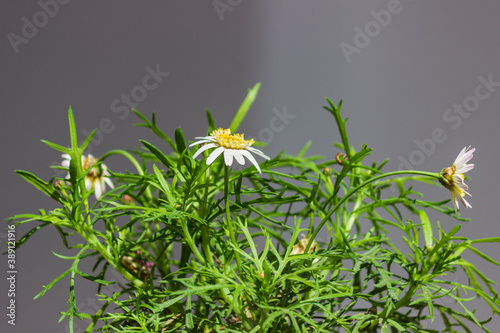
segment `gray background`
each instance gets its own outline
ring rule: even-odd
[[[437,171],[451,164],[461,148],[470,144],[477,148],[470,183],[472,209],[461,212],[473,221],[462,225],[461,235],[473,238],[500,236],[500,224],[497,217],[498,199],[498,135],[500,91],[499,87],[459,124],[445,119],[448,110],[474,94],[480,76],[500,83],[500,3],[493,1],[456,1],[422,2],[402,0],[388,24],[374,25],[372,11],[386,10],[394,1],[353,2],[349,1],[227,1],[231,9],[219,15],[212,1],[122,1],[118,2],[74,1],[63,4],[50,16],[38,13],[43,9],[36,1],[8,1],[0,2],[1,96],[0,100],[2,156],[1,214],[5,218],[18,213],[36,213],[39,208],[54,209],[54,203],[13,173],[14,169],[27,169],[47,181],[55,172],[48,166],[60,162],[59,154],[38,141],[44,139],[68,146],[67,109],[71,105],[76,117],[79,135],[99,127],[103,118],[108,130],[92,148],[92,153],[98,156],[111,149],[139,146],[138,139],[146,139],[168,149],[143,129],[131,126],[137,121],[136,116],[113,112],[112,103],[142,84],[148,66],[170,74],[136,106],[147,115],[156,112],[160,126],[171,136],[179,125],[188,140],[206,131],[204,108],[210,108],[219,126],[227,126],[249,87],[260,81],[263,87],[241,129],[246,135],[271,141],[264,153],[273,156],[283,149],[294,155],[310,139],[313,143],[310,153],[332,156],[337,152],[330,143],[339,139],[333,118],[321,109],[325,97],[344,100],[343,115],[349,117],[348,126],[351,143],[359,149],[364,142],[374,149],[372,160],[392,159],[386,170],[398,170],[400,158],[412,158],[419,170]],[[67,310],[68,280],[64,280],[39,300],[31,300],[43,286],[69,267],[69,263],[55,257],[50,252],[69,254],[59,243],[55,229],[45,228],[17,252],[17,326],[7,325],[4,312],[0,325],[1,332],[65,332],[65,322],[58,325],[58,312]],[[275,115],[272,109],[285,110],[296,116],[280,131],[275,131],[272,138],[263,136]],[[355,46],[356,27],[364,31],[367,23],[372,37],[347,59],[341,49],[341,42]],[[23,37],[22,29],[26,20],[32,23],[36,19],[40,27],[16,49],[9,40],[9,32]],[[446,137],[424,156],[414,140],[428,141],[434,128],[440,128]],[[80,280],[76,290],[84,311],[92,308],[94,287]],[[423,186],[426,199],[438,200],[450,196],[446,189]],[[107,163],[112,170],[132,169],[126,160],[113,156]],[[497,280],[500,275],[498,267],[475,260],[481,269]],[[479,248],[499,260],[498,244]],[[447,231],[458,222],[442,215],[439,221]],[[6,307],[6,282],[2,277],[0,285],[1,304]],[[482,302],[478,302],[480,319],[490,315]],[[500,321],[497,316],[490,325],[494,332]],[[29,228],[23,226],[17,229],[18,238]],[[464,283],[461,274],[448,277]],[[6,271],[4,255],[0,266]]]

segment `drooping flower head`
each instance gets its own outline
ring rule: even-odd
[[[468,147],[464,147],[455,160],[452,166],[446,168],[441,171],[442,178],[440,180],[441,184],[451,192],[452,200],[456,215],[458,211],[459,199],[466,208],[471,208],[471,206],[464,198],[466,194],[472,196],[467,192],[468,186],[464,182],[464,174],[474,168],[474,164],[468,164],[466,163],[472,159],[475,148],[469,150],[470,146]]]
[[[220,128],[211,132],[210,136],[200,137],[194,137],[200,140],[193,143],[189,146],[204,144],[193,156],[194,159],[200,154],[205,151],[212,148],[216,148],[208,157],[206,162],[209,166],[218,157],[223,154],[225,163],[227,166],[231,166],[234,158],[240,165],[245,165],[245,157],[255,166],[260,174],[261,172],[259,165],[251,153],[253,153],[265,159],[269,160],[270,158],[257,149],[250,146],[256,142],[252,139],[246,141],[243,134],[231,134],[230,129],[224,129]]]
[[[90,169],[85,177],[85,184],[87,191],[94,189],[96,198],[99,199],[106,190],[106,183],[112,188],[114,188],[112,181],[107,177],[110,176],[106,165],[102,163],[96,167],[95,164],[99,161],[93,155],[89,154],[85,156],[82,155],[82,168],[85,173],[90,167]],[[61,163],[63,167],[69,168],[71,157],[67,154],[63,154],[61,158],[64,158],[63,162]]]

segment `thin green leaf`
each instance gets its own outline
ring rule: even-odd
[[[15,170],[21,177],[41,191],[48,196],[57,201],[64,204],[64,199],[54,187],[50,184],[44,181],[32,174],[26,171],[20,170]]]
[[[48,146],[58,151],[62,152],[66,154],[69,154],[71,151],[71,149],[51,142],[46,140],[41,140],[41,142],[42,142]]]
[[[187,149],[185,138],[182,131],[180,127],[175,130],[175,139],[177,150],[178,153],[180,154]]]
[[[420,210],[419,212],[420,218],[422,225],[426,247],[429,249],[431,249],[433,245],[433,236],[432,225],[427,215],[424,210]]]
[[[236,133],[241,123],[255,100],[259,90],[261,83],[257,83],[253,88],[249,89],[248,93],[235,115],[229,127],[232,133]]]

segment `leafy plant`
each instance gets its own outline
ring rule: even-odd
[[[68,113],[71,141],[70,148],[44,141],[49,146],[69,156],[68,168],[56,167],[69,173],[68,179],[54,178],[47,182],[26,171],[16,171],[20,176],[57,202],[59,207],[51,211],[13,216],[9,221],[18,225],[30,222],[36,226],[16,243],[20,247],[41,227],[51,226],[57,229],[63,243],[74,255],[54,255],[69,261],[68,269],[43,288],[36,299],[68,275],[70,285],[69,308],[60,319],[68,317],[70,330],[83,320],[88,323],[87,332],[438,332],[433,326],[438,316],[446,332],[470,331],[471,326],[490,332],[486,327],[489,318],[470,309],[469,302],[479,296],[489,305],[494,316],[500,314],[500,303],[494,282],[461,256],[466,250],[495,265],[500,264],[475,247],[478,243],[499,243],[500,237],[474,240],[459,234],[459,223],[446,233],[437,221],[430,221],[426,212],[430,209],[464,222],[448,204],[450,200],[428,201],[410,186],[417,181],[423,183],[431,189],[440,182],[453,192],[453,171],[434,173],[412,170],[386,172],[382,170],[388,160],[364,166],[363,161],[372,151],[366,145],[357,150],[349,144],[344,118],[340,114],[341,102],[336,105],[328,99],[326,109],[335,119],[342,142],[334,144],[339,150],[337,157],[325,160],[320,156],[306,156],[310,142],[294,157],[283,152],[256,168],[232,168],[226,157],[212,158],[210,162],[195,160],[179,127],[172,140],[159,128],[154,113],[151,120],[136,111],[142,125],[167,143],[171,151],[166,153],[145,140],[142,149],[109,151],[94,164],[83,154],[94,132],[79,147],[75,122],[71,108]],[[112,155],[120,155],[132,163],[137,172],[110,172],[115,187],[96,200],[92,197],[95,181],[102,181],[105,160]],[[75,276],[95,282],[102,307],[97,313],[82,313],[77,307]],[[231,123],[230,130],[235,133],[252,104],[259,89],[258,84],[251,90]],[[78,267],[81,260],[90,260],[95,264],[93,273],[82,272]],[[207,109],[209,139],[215,142],[215,122]],[[460,270],[467,278],[467,285],[449,279]],[[120,286],[111,294],[101,292],[101,288],[113,284]],[[390,231],[397,231],[406,246],[398,246]],[[112,281],[110,272],[120,276],[120,281]]]

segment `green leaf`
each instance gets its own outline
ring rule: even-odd
[[[68,154],[71,152],[71,149],[51,142],[46,140],[41,140],[41,142],[42,142],[48,146],[63,153]]]
[[[153,165],[154,172],[158,180],[163,191],[166,195],[169,203],[172,207],[175,205],[175,200],[172,194],[170,187],[166,181],[163,175],[160,171],[156,166],[157,165]]]
[[[420,210],[419,212],[420,218],[422,224],[423,230],[426,246],[429,249],[431,249],[433,245],[433,235],[432,226],[427,215],[424,210]]]
[[[144,115],[143,115],[138,111],[134,109],[131,110],[142,120],[143,120],[144,124],[134,124],[134,126],[146,127],[150,129],[158,136],[162,139],[168,144],[175,150],[176,146],[172,140],[161,130],[156,126],[156,117],[154,112],[152,115],[152,122],[150,123]]]
[[[433,322],[435,317],[434,314],[434,310],[433,303],[429,289],[425,285],[421,285],[421,290],[422,288],[423,295],[427,302],[429,311],[429,314],[431,318],[431,323]]]
[[[93,282],[107,286],[113,284],[117,282],[115,281],[109,281],[103,280],[95,276],[92,276],[75,269],[76,274],[82,277],[83,278]]]
[[[27,241],[35,232],[44,227],[50,224],[49,222],[44,222],[44,223],[37,226],[28,231],[27,233],[18,240],[15,243],[15,249],[19,248],[19,247]]]
[[[187,149],[185,138],[182,131],[180,127],[175,130],[175,139],[177,150],[178,153],[180,154]]]
[[[471,244],[480,243],[498,242],[500,242],[500,237],[493,237],[491,238],[485,238],[481,239],[471,240]]]
[[[489,256],[477,249],[472,246],[467,246],[467,248],[485,260],[495,265],[500,266],[500,263],[489,257]]]
[[[20,170],[16,170],[16,174],[17,172],[21,177],[41,191],[48,196],[57,201],[61,203],[64,203],[64,199],[51,184],[45,182],[39,178],[32,174],[26,171]]]
[[[72,268],[71,268],[64,272],[56,278],[46,286],[44,286],[42,291],[33,298],[36,299],[42,296],[49,290],[58,282],[61,280],[72,271]]]
[[[70,137],[72,149],[73,148],[78,146],[78,143],[77,134],[75,121],[71,106],[70,105],[68,112],[68,117],[70,132]]]
[[[98,129],[94,129],[87,137],[80,147],[80,152],[83,153],[85,149],[88,145],[92,139],[95,134],[97,130]]]
[[[346,131],[345,124],[348,119],[348,118],[343,119],[340,113],[341,106],[343,101],[341,99],[339,102],[337,106],[328,98],[326,98],[326,99],[330,106],[330,108],[326,107],[322,107],[326,110],[331,113],[334,117],[337,123],[338,129],[340,133],[346,154],[350,159],[351,155],[351,151],[349,143],[348,136]]]
[[[238,110],[229,127],[231,131],[231,133],[236,133],[240,125],[250,108],[257,96],[261,83],[257,83],[253,88],[249,89],[249,91],[246,97],[241,105]]]
[[[206,110],[206,114],[208,125],[208,133],[209,133],[216,129],[215,123],[210,111],[207,108]]]
[[[148,142],[144,140],[140,140],[141,143],[151,152],[166,166],[171,169],[174,164],[167,156],[156,147]]]

